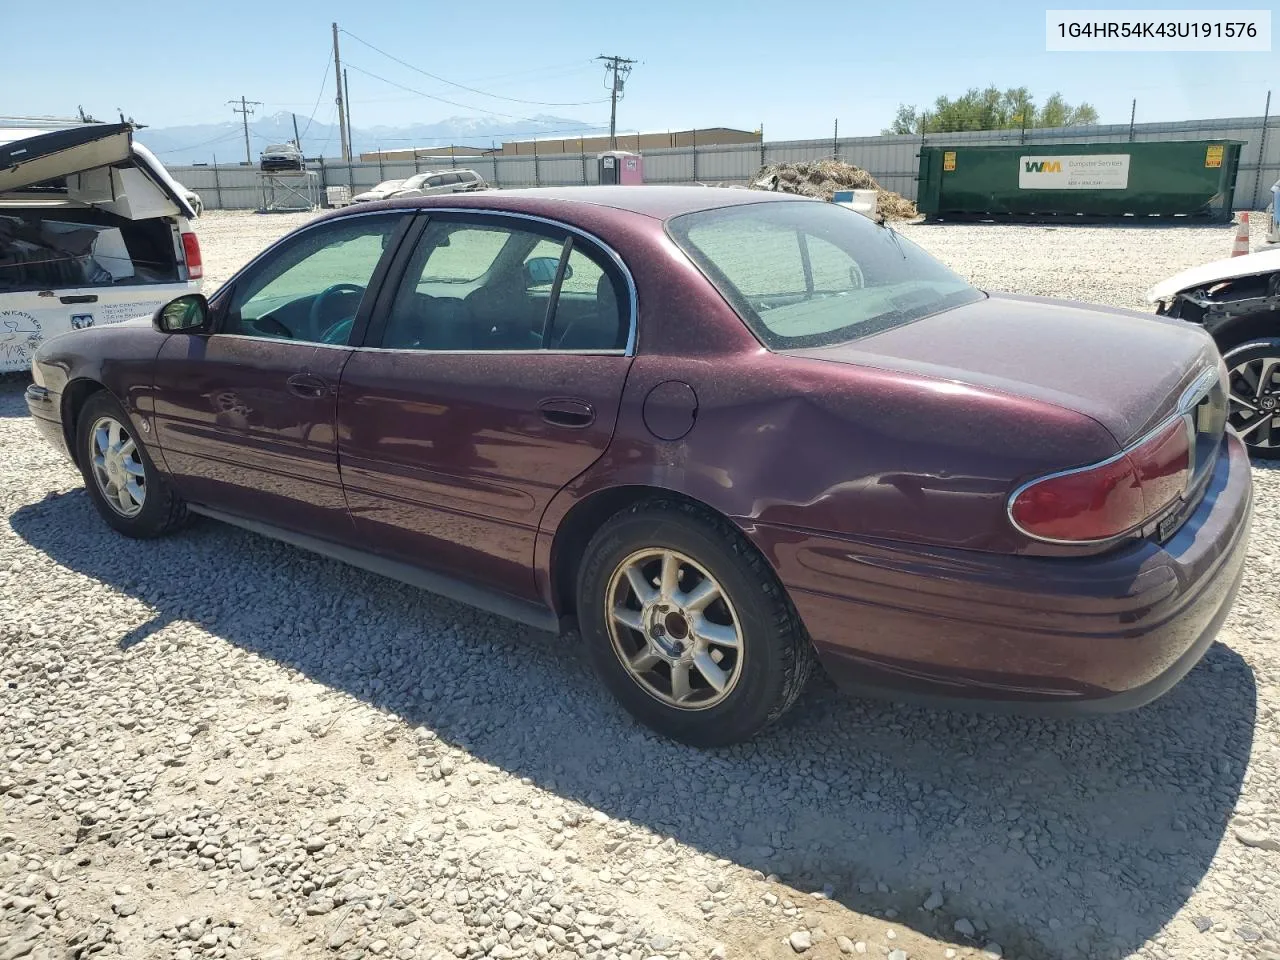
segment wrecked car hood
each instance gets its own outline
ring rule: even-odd
[[[1146,294],[1147,303],[1170,299],[1182,291],[1222,281],[1272,272],[1280,269],[1280,247],[1237,257],[1219,260],[1185,270],[1153,286]]]
[[[131,219],[179,215],[194,219],[195,213],[182,190],[152,153],[133,140],[133,127],[130,123],[91,123],[56,129],[23,127],[0,128],[0,197],[23,201],[65,202],[101,208]],[[31,188],[53,181],[65,181],[65,190]]]

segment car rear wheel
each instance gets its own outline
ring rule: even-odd
[[[1247,446],[1251,456],[1266,459],[1280,459],[1280,338],[1247,342],[1231,349],[1223,357],[1228,370],[1230,394],[1230,424],[1239,434]]]
[[[81,410],[76,423],[77,461],[84,477],[87,491],[99,513],[108,524],[123,535],[141,539],[161,536],[183,525],[187,519],[186,506],[155,467],[142,444],[136,438],[132,422],[114,398],[103,391],[92,395]]]
[[[810,642],[782,587],[768,565],[736,528],[686,502],[654,501],[634,506],[610,519],[589,543],[580,567],[578,601],[580,628],[597,674],[628,711],[661,734],[698,746],[719,746],[748,739],[787,712],[812,672],[814,659]]]

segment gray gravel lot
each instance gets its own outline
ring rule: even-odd
[[[0,959],[111,956],[146,958],[580,957],[607,960],[834,957],[1190,958],[1280,956],[1280,469],[1255,465],[1257,510],[1246,582],[1218,644],[1180,686],[1156,704],[1131,714],[1070,722],[941,712],[841,697],[818,682],[784,724],[746,746],[704,753],[658,740],[632,722],[596,685],[573,638],[554,638],[211,521],[162,542],[127,542],[98,521],[75,471],[28,426],[19,380],[0,384],[0,748]],[[907,226],[902,230],[980,285],[1138,307],[1150,282],[1228,251],[1231,228]],[[199,222],[209,279],[216,284],[269,241],[307,218],[209,213]]]

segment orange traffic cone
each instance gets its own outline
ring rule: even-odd
[[[1249,214],[1247,210],[1240,214],[1239,224],[1233,243],[1231,257],[1250,254],[1250,243]]]

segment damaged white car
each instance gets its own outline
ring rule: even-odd
[[[92,123],[54,129],[25,127],[0,128],[0,373],[29,370],[35,349],[44,340],[72,329],[113,323],[150,313],[171,299],[200,289],[203,272],[199,243],[190,223],[196,215],[182,189],[146,148],[134,142],[130,123]]]
[[[1246,443],[1252,456],[1280,460],[1280,247],[1214,262],[1184,271],[1152,287],[1146,299],[1156,305],[1157,313],[1200,324],[1216,341],[1230,375],[1230,423]]]

